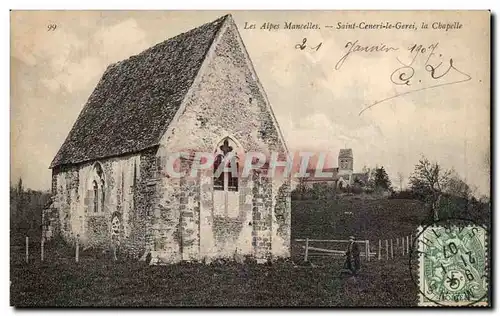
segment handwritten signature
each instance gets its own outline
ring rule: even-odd
[[[409,87],[416,83],[417,87],[405,92],[399,93],[375,102],[364,108],[359,113],[359,115],[378,104],[398,97],[425,90],[434,88],[456,84],[472,80],[470,75],[458,69],[455,65],[453,58],[442,61],[442,54],[437,55],[436,51],[439,45],[439,41],[427,46],[415,44],[407,49],[412,56],[409,62],[404,62],[397,58],[397,61],[402,65],[391,73],[390,78],[391,82],[396,85],[407,86]],[[425,71],[427,77],[436,82],[430,85],[422,87],[417,84],[421,84],[422,80],[413,80],[418,71]],[[458,74],[463,78],[445,82],[439,79],[444,78],[453,73]],[[418,67],[418,61],[420,57],[425,57],[424,68]],[[436,56],[440,59],[435,62]]]
[[[452,57],[443,62],[442,54],[437,54],[437,49],[439,46],[439,42],[426,46],[419,44],[412,45],[407,50],[410,54],[410,61],[404,62],[396,58],[401,65],[392,72],[389,79],[393,84],[401,86],[414,87],[413,89],[400,93],[391,96],[375,102],[362,109],[359,113],[359,115],[376,105],[395,98],[417,92],[429,89],[466,82],[472,79],[470,75],[458,69]],[[348,50],[337,62],[335,66],[335,70],[340,70],[350,56],[355,54],[389,53],[395,51],[399,51],[400,47],[395,47],[382,43],[378,45],[361,45],[357,39],[356,41],[348,41],[344,47]],[[307,45],[307,38],[303,38],[302,42],[295,45],[295,49],[303,50],[307,48],[317,51],[322,47],[322,41],[316,46],[311,46]],[[434,83],[422,87],[422,79],[417,80],[414,76],[418,73],[422,77],[421,72],[425,78],[430,78]],[[463,78],[445,82],[441,79],[453,74],[458,74]]]

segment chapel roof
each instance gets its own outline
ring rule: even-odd
[[[161,138],[176,114],[187,92],[191,86],[219,30],[229,14],[218,19],[171,38],[127,59],[108,66],[82,110],[66,139],[51,163],[50,168],[136,152],[158,145]]]

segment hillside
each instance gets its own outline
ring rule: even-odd
[[[349,198],[334,200],[320,200],[292,201],[292,239],[303,238],[330,239],[345,239],[350,235],[354,235],[359,239],[368,239],[372,242],[379,239],[387,239],[401,237],[414,233],[419,224],[426,218],[427,211],[422,202],[415,200],[393,199],[378,199],[374,200]]]

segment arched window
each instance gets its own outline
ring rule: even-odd
[[[229,141],[227,137],[223,142],[223,143],[218,149],[219,154],[217,154],[214,160],[214,166],[213,170],[214,178],[214,190],[227,191],[238,191],[238,167],[239,167],[236,154],[233,151],[233,147],[229,145]],[[224,158],[230,158],[230,161],[226,163],[227,169],[220,165],[224,162]],[[229,170],[231,171],[224,171],[224,169]]]
[[[239,177],[238,154],[243,154],[243,149],[233,138],[227,137],[218,143],[214,153],[213,196],[213,212],[214,216],[218,216],[234,218],[239,217],[240,204]]]
[[[98,201],[99,203],[98,194],[98,185],[96,181],[94,179],[93,184],[93,209],[94,213],[97,213],[98,211]]]
[[[88,205],[88,211],[94,214],[99,215],[104,212],[104,205],[106,196],[105,191],[106,187],[105,180],[105,175],[102,167],[100,163],[96,162],[93,166],[89,174],[87,182],[87,196],[85,204]]]

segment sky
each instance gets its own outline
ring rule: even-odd
[[[419,159],[422,155],[446,168],[453,168],[470,184],[477,187],[478,193],[489,195],[490,175],[490,109],[489,16],[487,12],[422,12],[238,11],[12,11],[11,19],[11,184],[21,177],[28,188],[46,190],[50,188],[51,176],[50,164],[104,71],[109,64],[125,59],[169,38],[226,14],[231,13],[270,102],[288,147],[292,151],[306,150],[331,153],[330,165],[336,167],[336,158],[341,148],[353,148],[355,172],[365,167],[384,166],[395,186],[399,186],[398,173],[403,175],[405,184]],[[416,29],[337,29],[337,25],[361,24],[414,24]],[[298,30],[283,29],[287,22],[319,24],[320,29]],[[359,48],[374,45],[392,47],[389,51],[359,52]],[[457,27],[457,21],[462,28],[448,30],[432,28],[433,23],[450,23]],[[266,22],[281,25],[279,30],[259,29]],[[353,50],[338,68],[339,62],[349,49]],[[305,37],[306,49],[297,49]],[[245,29],[245,25],[256,24],[256,29]],[[364,108],[390,97],[361,113]],[[429,24],[429,29],[421,29],[422,22]],[[410,70],[413,74],[407,82]]]

